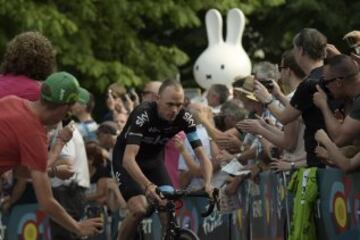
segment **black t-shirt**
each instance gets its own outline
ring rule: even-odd
[[[91,184],[96,184],[99,179],[102,178],[106,177],[107,178],[112,178],[111,169],[111,162],[108,160],[106,160],[106,164],[98,167],[97,168],[93,176],[91,176],[90,181]]]
[[[358,96],[357,96],[354,100],[349,116],[354,119],[356,120],[360,120],[360,95]]]
[[[137,162],[141,168],[150,168],[155,167],[159,162],[163,160],[163,150],[166,142],[176,134],[181,131],[185,132],[189,141],[194,149],[202,145],[200,140],[196,132],[196,124],[191,114],[183,109],[178,114],[173,122],[169,122],[160,118],[158,114],[157,103],[155,102],[145,102],[134,109],[130,115],[126,124],[121,134],[118,138],[114,149],[113,160],[114,170],[118,170],[121,166],[124,151],[127,144],[136,144],[141,146],[136,157]]]
[[[318,84],[322,74],[322,67],[313,69],[309,75],[300,83],[295,92],[290,102],[292,106],[302,112],[302,117],[304,122],[305,128],[304,137],[305,145],[305,149],[307,153],[307,162],[308,166],[324,167],[319,158],[315,155],[314,151],[317,145],[315,138],[315,134],[318,129],[322,129],[326,130],[326,127],[323,115],[320,109],[315,106],[313,102],[313,95],[316,91],[316,85]]]

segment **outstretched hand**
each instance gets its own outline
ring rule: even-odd
[[[96,235],[97,234],[101,232],[103,228],[103,219],[99,217],[97,218],[93,218],[85,220],[79,223],[79,235],[83,237]]]

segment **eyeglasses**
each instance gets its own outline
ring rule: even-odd
[[[278,70],[279,72],[283,69],[289,68],[286,66],[278,66]]]
[[[339,78],[341,79],[343,79],[339,77],[335,77],[330,79],[324,79],[323,77],[323,85],[326,86],[332,82],[333,82]]]
[[[333,82],[338,79],[342,79],[341,80],[349,78],[354,76],[358,74],[360,72],[354,72],[356,73],[352,73],[348,75],[339,77],[336,77],[328,79],[324,79],[324,77],[322,77],[324,87],[325,86],[326,86],[332,82]]]

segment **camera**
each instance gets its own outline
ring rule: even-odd
[[[268,79],[260,81],[262,85],[263,84],[266,88],[270,93],[272,91],[274,87],[273,82],[271,79]]]
[[[87,217],[88,218],[94,218],[101,217],[102,215],[102,211],[100,207],[96,206],[87,206],[85,210],[85,214]]]
[[[270,150],[270,154],[272,159],[280,159],[281,153],[280,149],[277,147],[272,147]]]
[[[345,40],[347,44],[352,50],[355,54],[360,55],[360,43],[356,41],[356,39],[354,37],[350,36],[348,37],[346,37]]]

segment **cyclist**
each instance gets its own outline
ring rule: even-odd
[[[166,80],[162,84],[159,90],[159,95],[157,101],[151,102],[145,102],[137,107],[130,115],[128,120],[121,134],[118,138],[114,149],[113,158],[114,171],[118,181],[120,190],[126,200],[129,212],[122,223],[117,239],[133,239],[136,232],[137,226],[147,214],[151,208],[151,203],[162,201],[156,191],[157,186],[171,184],[168,174],[164,165],[163,156],[164,146],[168,140],[180,131],[184,131],[196,154],[200,161],[204,183],[205,191],[211,194],[213,188],[210,183],[212,172],[212,165],[205,153],[196,131],[196,125],[191,114],[183,109],[184,97],[184,90],[179,82],[172,80]],[[162,222],[165,223],[164,216],[161,216]]]

